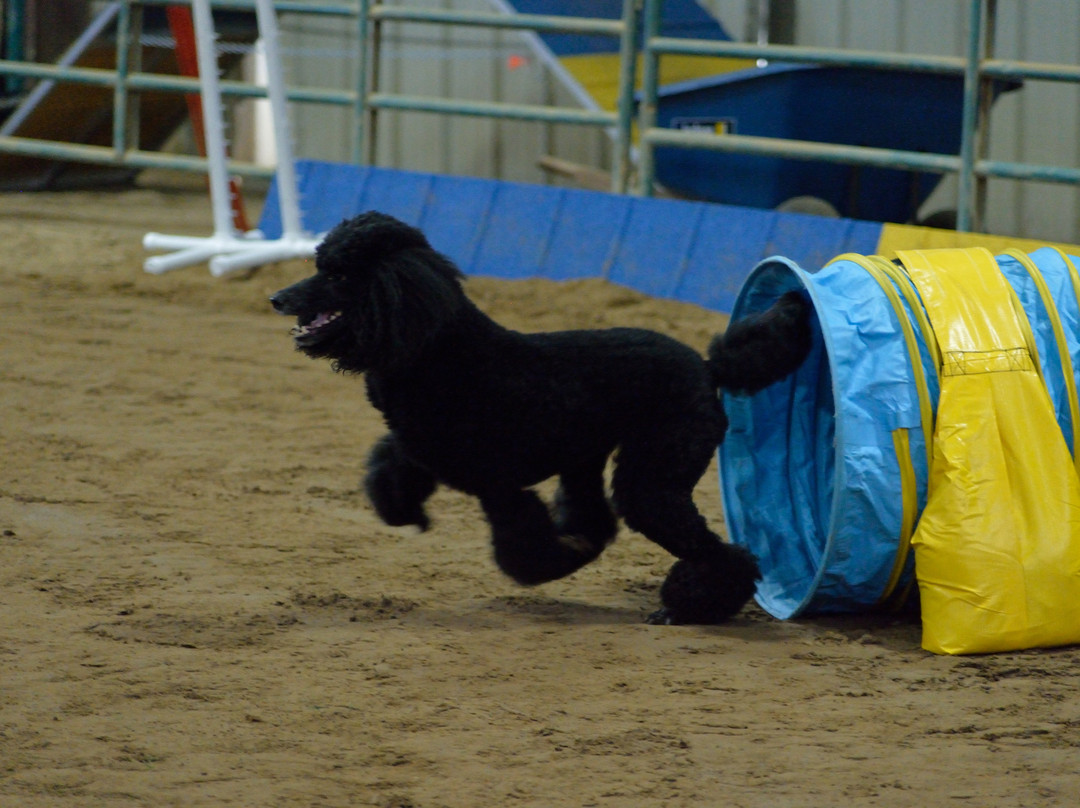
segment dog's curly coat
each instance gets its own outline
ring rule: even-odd
[[[276,311],[299,318],[293,333],[297,348],[309,356],[331,360],[336,371],[365,374],[368,397],[383,414],[390,430],[369,453],[365,487],[378,514],[387,524],[429,526],[423,504],[439,482],[478,497],[491,526],[495,561],[513,580],[529,586],[564,577],[596,558],[617,533],[616,513],[630,526],[678,558],[661,589],[663,608],[649,618],[656,623],[716,623],[736,613],[752,595],[760,572],[752,555],[712,533],[692,500],[693,488],[703,474],[727,427],[717,388],[752,393],[791,373],[804,360],[810,341],[808,306],[798,294],[788,294],[766,313],[734,324],[710,345],[707,362],[686,345],[653,331],[629,328],[525,334],[506,329],[487,317],[464,295],[460,270],[431,247],[421,231],[380,212],[368,212],[341,223],[317,246],[316,274],[271,296]],[[560,484],[550,510],[530,487],[557,474]],[[605,492],[604,469],[613,452],[616,460],[611,483],[614,512]]]

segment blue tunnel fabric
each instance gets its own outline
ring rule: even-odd
[[[1045,284],[1052,308],[1048,308],[1029,269],[1025,268],[1022,254],[1004,254],[996,257],[999,268],[1018,296],[1031,325],[1037,347],[1039,364],[1065,441],[1075,453],[1073,416],[1070,410],[1070,390],[1075,391],[1080,384],[1076,371],[1080,366],[1080,304],[1077,297],[1077,281],[1065,256],[1053,248],[1042,248],[1028,257]],[[1062,333],[1067,345],[1066,358],[1062,357],[1055,336],[1052,314],[1060,319]],[[1072,366],[1067,374],[1065,366],[1066,361]]]
[[[756,553],[766,574],[756,593],[759,603],[774,616],[785,619],[803,613],[854,611],[876,603],[882,596],[896,556],[903,515],[900,496],[881,496],[901,489],[901,466],[892,432],[908,429],[918,488],[924,502],[927,475],[925,443],[913,372],[896,314],[875,278],[853,262],[840,260],[812,275],[784,258],[765,260],[751,273],[735,306],[733,320],[765,309],[784,292],[801,288],[811,298],[816,315],[814,347],[798,373],[752,397],[724,396],[731,425],[718,454],[729,537]],[[764,458],[784,458],[783,468],[766,469]]]
[[[814,273],[781,256],[764,260],[751,272],[736,300],[732,320],[766,309],[783,293],[798,288],[811,299],[814,312],[814,343],[808,360],[793,376],[751,397],[724,396],[731,426],[718,452],[722,493],[729,537],[758,555],[763,575],[756,598],[765,610],[782,620],[804,614],[865,611],[914,589],[914,553],[909,550],[913,521],[926,508],[940,392],[938,345],[920,296],[906,274],[879,258],[847,254]],[[1057,424],[1070,450],[1080,429],[1077,399],[1080,370],[1080,261],[1050,247],[1027,254],[1011,252],[995,257],[998,268],[1019,301],[1033,336],[1039,376],[1047,390]],[[923,399],[917,391],[919,376],[926,381]]]

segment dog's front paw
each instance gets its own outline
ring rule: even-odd
[[[724,622],[738,612],[754,595],[760,574],[755,558],[744,548],[725,543],[715,558],[700,560],[680,559],[674,564],[661,588],[661,598],[667,618],[666,624],[715,624]]]
[[[383,522],[389,526],[394,527],[403,527],[414,526],[418,528],[420,532],[425,532],[429,529],[431,522],[425,511],[421,510],[407,513],[399,511],[386,511],[376,506],[376,513]]]
[[[430,525],[430,521],[422,505],[436,488],[434,476],[407,458],[392,433],[385,436],[375,446],[368,457],[368,470],[364,480],[364,488],[379,517],[389,526],[402,526],[415,525],[422,531],[426,531]]]
[[[649,614],[646,618],[645,623],[651,625],[673,625],[677,623],[670,611],[664,607]]]

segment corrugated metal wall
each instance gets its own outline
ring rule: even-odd
[[[377,162],[381,165],[428,171],[538,182],[546,177],[535,164],[540,155],[553,154],[576,162],[607,167],[610,155],[606,135],[590,128],[394,112],[382,114]],[[511,101],[532,104],[573,104],[572,98],[533,55],[521,34],[466,28],[387,24],[381,83],[385,91]],[[962,56],[968,3],[961,0],[801,0],[795,3],[795,44]],[[1080,85],[1029,80],[1022,90],[1002,97],[992,112],[988,158],[992,160],[1080,166]],[[995,53],[1000,58],[1080,64],[1080,3],[1075,0],[999,0]],[[991,180],[986,228],[991,232],[1057,241],[1080,242],[1080,188],[1055,184]],[[288,57],[285,76],[291,84],[352,87],[356,50],[351,28],[340,21],[285,15],[281,20]],[[334,160],[349,160],[350,112],[305,106],[293,118],[299,155]],[[734,36],[745,36],[752,21],[754,0],[703,0]],[[923,213],[955,207],[955,178],[947,178],[923,208]],[[456,8],[490,9],[487,0],[409,0],[408,5],[439,5]]]
[[[415,24],[389,23],[384,25],[380,87],[385,92],[546,105],[579,106],[538,59],[522,34],[473,28]],[[461,116],[443,116],[427,113],[384,111],[379,114],[377,164],[415,170],[535,182],[546,179],[536,160],[543,154],[554,154],[584,164],[607,167],[610,153],[608,137],[597,128],[494,120]],[[355,40],[348,26],[337,20],[284,15],[281,22],[288,61],[286,79],[288,83],[346,88],[354,86]],[[317,159],[349,160],[350,112],[307,106],[292,118],[299,154]],[[491,11],[487,0],[448,0],[439,4],[414,0],[407,5]]]

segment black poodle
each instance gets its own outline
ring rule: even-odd
[[[596,558],[617,534],[616,516],[678,558],[660,591],[663,608],[649,618],[656,623],[717,623],[736,613],[753,594],[759,573],[754,557],[741,547],[723,542],[706,524],[691,496],[728,426],[717,388],[752,393],[793,372],[805,358],[810,343],[809,306],[798,293],[787,294],[765,313],[735,323],[709,346],[707,361],[691,348],[659,332],[630,328],[525,334],[504,328],[482,313],[463,293],[459,268],[430,246],[422,231],[375,211],[341,222],[316,248],[316,274],[272,295],[275,310],[298,318],[293,334],[297,348],[311,357],[330,359],[336,371],[365,374],[367,394],[390,428],[369,454],[365,488],[379,516],[389,525],[430,525],[423,504],[440,483],[478,497],[491,527],[495,562],[513,580],[529,586],[564,577]],[[557,474],[560,483],[550,510],[531,487]],[[615,452],[611,504],[605,492],[604,466]]]

